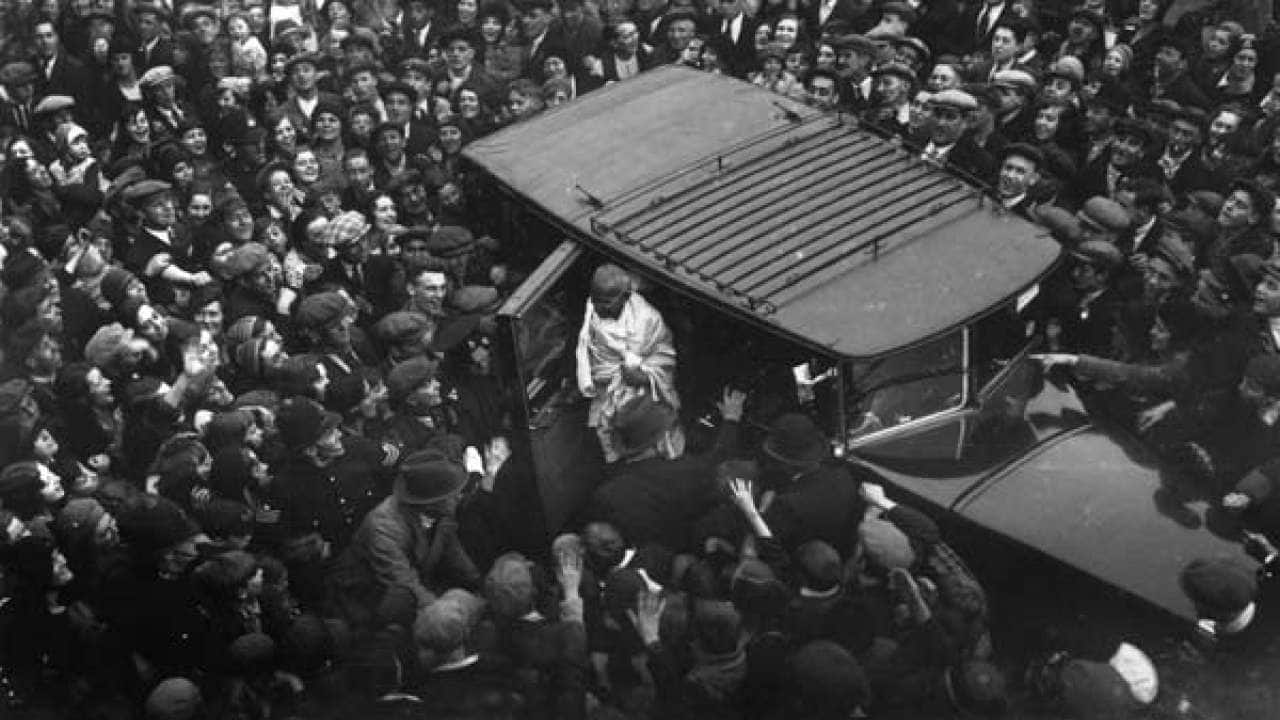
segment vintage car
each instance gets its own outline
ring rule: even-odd
[[[727,382],[751,390],[757,423],[801,400],[829,435],[834,452],[873,468],[894,494],[946,519],[972,525],[1066,564],[1178,617],[1192,618],[1193,608],[1176,583],[1180,568],[1196,556],[1245,555],[1237,541],[1163,509],[1164,470],[1126,433],[1094,420],[1069,384],[1044,378],[1040,365],[1028,357],[1039,341],[1024,312],[1064,253],[1047,232],[991,202],[980,188],[937,168],[845,117],[816,110],[740,81],[669,66],[607,87],[470,144],[464,154],[471,182],[503,211],[492,230],[525,259],[527,278],[500,311],[502,345],[524,438],[517,438],[536,468],[537,497],[548,534],[570,522],[600,476],[599,445],[585,426],[585,404],[572,390],[574,348],[585,308],[590,271],[604,261],[616,262],[631,272],[671,325],[677,341],[683,420],[691,429],[707,422],[708,396]],[[1202,502],[1178,507],[1180,513],[1205,514]]]

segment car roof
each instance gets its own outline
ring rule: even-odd
[[[1053,266],[1063,251],[1045,230],[992,205],[977,188],[915,159],[914,155],[836,115],[827,114],[744,82],[682,68],[666,67],[614,84],[470,144],[463,153],[472,162],[608,255],[625,259],[691,293],[811,345],[847,357],[870,357],[905,347],[953,327],[1026,289]]]
[[[1163,484],[1159,468],[1143,458],[1140,448],[1127,446],[1095,426],[1088,426],[1059,435],[988,481],[956,504],[953,510],[985,528],[1027,545],[1184,619],[1196,618],[1194,607],[1178,583],[1181,571],[1193,559],[1228,556],[1255,567],[1257,562],[1246,555],[1238,541],[1215,533],[1208,501],[1188,502],[1177,520],[1158,500]]]

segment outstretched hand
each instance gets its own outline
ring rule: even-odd
[[[739,478],[731,478],[727,484],[727,488],[734,505],[745,515],[750,516],[757,512],[753,491],[753,484],[750,480]]]
[[[666,600],[660,593],[642,589],[637,595],[636,610],[628,609],[627,614],[636,630],[647,646],[660,641],[660,620],[666,606]]]
[[[723,391],[722,397],[717,404],[717,409],[724,420],[729,421],[740,421],[743,415],[747,394],[743,391],[734,389],[726,386]]]

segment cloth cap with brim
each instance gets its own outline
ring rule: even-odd
[[[811,589],[824,591],[838,586],[842,579],[842,567],[840,555],[830,544],[820,540],[812,540],[800,546],[796,551],[796,560],[805,586]]]
[[[1086,201],[1077,215],[1081,222],[1093,228],[1104,232],[1119,233],[1129,228],[1131,221],[1128,211],[1119,203],[1103,196],[1095,196]]]
[[[344,50],[354,47],[365,47],[372,51],[375,56],[380,56],[382,53],[381,43],[378,36],[374,31],[367,27],[356,27],[341,43],[341,48]]]
[[[437,363],[425,357],[416,357],[395,365],[386,376],[385,382],[387,389],[388,395],[392,401],[397,401],[409,395],[422,385],[436,377],[437,371]]]
[[[147,70],[139,79],[139,84],[143,87],[152,87],[167,82],[176,81],[176,75],[172,67],[167,65],[158,65]]]
[[[106,512],[102,505],[94,498],[72,498],[57,515],[54,526],[62,542],[69,544],[74,540],[78,538],[90,537],[96,529],[97,525]]]
[[[452,225],[442,225],[432,232],[427,240],[428,250],[432,255],[442,258],[451,258],[460,256],[471,250],[476,242],[474,236],[468,228]]]
[[[884,570],[899,568],[907,569],[914,565],[916,557],[908,538],[899,528],[890,522],[879,518],[870,518],[863,521],[858,528],[859,539],[869,563]]]
[[[820,712],[841,716],[861,707],[870,697],[870,685],[865,673],[855,658],[845,648],[829,640],[818,640],[809,643],[798,650],[790,659],[789,666],[803,704]]]
[[[112,362],[128,345],[134,339],[134,332],[119,323],[113,323],[100,327],[85,346],[84,355],[86,360],[99,367],[109,366]]]
[[[1170,230],[1160,235],[1151,249],[1151,257],[1162,259],[1185,280],[1189,280],[1195,276],[1195,260],[1194,247],[1179,231]]]
[[[308,398],[298,398],[287,399],[281,405],[276,416],[276,422],[281,442],[290,450],[300,450],[314,444],[322,438],[325,433],[339,426],[341,418],[338,414],[326,411],[320,404]]]
[[[409,98],[411,104],[416,104],[418,100],[418,92],[411,86],[405,82],[398,80],[393,82],[387,83],[380,89],[380,96],[384,99],[393,94],[401,94]]]
[[[1184,591],[1192,601],[1199,617],[1226,623],[1240,614],[1257,597],[1258,585],[1256,571],[1233,558],[1219,558],[1205,558],[1194,560],[1183,569],[1180,578],[1180,583]]]
[[[909,47],[915,50],[922,62],[927,63],[932,57],[932,51],[928,44],[922,39],[912,36],[906,36],[895,41],[895,47]]]
[[[413,453],[402,461],[394,485],[393,492],[398,502],[408,505],[429,505],[446,499],[462,490],[468,481],[468,473],[462,465],[444,457],[436,450],[425,450]]]
[[[954,89],[946,89],[932,95],[928,101],[930,106],[950,107],[963,112],[969,112],[977,110],[979,106],[978,100],[971,94],[962,90]]]
[[[167,18],[170,14],[167,7],[159,3],[148,1],[135,3],[131,9],[132,13],[135,15],[146,13],[154,14],[162,18]]]
[[[1152,130],[1148,124],[1142,120],[1125,117],[1121,117],[1114,122],[1113,129],[1114,137],[1133,137],[1138,139],[1143,146],[1151,144],[1154,136]]]
[[[194,29],[193,24],[195,20],[201,17],[208,17],[217,21],[218,17],[216,9],[209,5],[198,3],[188,3],[182,7],[179,18],[180,24],[189,30]]]
[[[808,416],[798,413],[789,413],[777,418],[771,426],[768,435],[762,445],[762,449],[767,456],[788,465],[808,465],[819,462],[829,457],[830,451],[826,439]]]
[[[872,39],[860,34],[845,34],[837,36],[831,38],[828,43],[832,48],[838,52],[843,51],[853,51],[872,56],[878,54],[878,48],[876,44]]]
[[[1074,259],[1111,273],[1124,264],[1124,256],[1116,246],[1108,242],[1099,240],[1089,240],[1078,244],[1073,250],[1071,254]]]
[[[250,242],[240,246],[235,249],[226,265],[227,275],[233,279],[265,270],[272,266],[272,254],[262,243]]]
[[[1126,717],[1135,709],[1136,704],[1125,681],[1115,669],[1106,663],[1073,658],[1062,667],[1060,677],[1063,704],[1071,718],[1110,720]]]
[[[54,113],[66,109],[74,108],[76,104],[74,98],[68,95],[56,94],[52,94],[46,96],[37,103],[33,111],[36,116]]]
[[[1085,70],[1083,65],[1076,57],[1067,55],[1051,64],[1044,74],[1046,78],[1058,77],[1066,79],[1077,87],[1084,82]]]
[[[122,196],[125,201],[139,207],[143,206],[152,198],[163,193],[171,191],[172,187],[169,183],[152,179],[145,179],[130,185],[123,190]]]
[[[421,338],[423,334],[434,329],[434,324],[431,319],[421,313],[410,311],[396,311],[388,314],[378,321],[374,328],[375,335],[384,343],[395,345],[416,341]]]
[[[898,77],[908,84],[915,84],[918,80],[918,78],[913,70],[908,66],[903,63],[897,61],[884,63],[876,67],[872,72],[873,76],[886,75],[890,75]]]
[[[369,231],[370,226],[363,213],[356,211],[346,211],[331,220],[325,227],[323,234],[323,243],[335,247],[341,248],[356,242]]]
[[[485,315],[480,313],[469,313],[471,314],[458,315],[442,322],[438,328],[429,345],[430,350],[439,353],[447,353],[458,347],[485,323]]]
[[[295,320],[300,328],[317,330],[321,329],[338,320],[348,312],[349,304],[346,298],[338,292],[322,292],[307,296],[301,303],[297,311]]]
[[[294,55],[286,61],[284,69],[286,75],[291,74],[294,68],[301,64],[310,64],[314,69],[318,68],[320,64],[318,56],[314,54],[305,52]]]
[[[33,66],[29,62],[17,61],[8,63],[0,67],[0,84],[8,86],[19,86],[36,82],[37,75]]]
[[[1192,247],[1197,247],[1212,240],[1215,230],[1214,220],[1204,213],[1194,209],[1184,208],[1167,214],[1163,218],[1166,226],[1177,230]]]
[[[677,413],[669,404],[655,400],[646,394],[633,398],[617,409],[610,422],[610,427],[620,455],[625,456],[637,454],[653,447],[676,423]]]
[[[1026,158],[1035,164],[1038,169],[1043,166],[1045,159],[1044,153],[1037,147],[1028,143],[1015,142],[1005,146],[1000,155],[1005,158],[1012,156],[1016,156]]]
[[[1269,397],[1280,397],[1280,356],[1269,354],[1260,354],[1249,360],[1245,368],[1244,377],[1254,384]]]
[[[418,647],[444,656],[464,645],[484,605],[484,601],[465,590],[455,588],[449,590],[419,612],[414,623],[413,634]]]
[[[996,71],[991,80],[992,84],[1001,87],[1007,87],[1022,90],[1030,94],[1034,94],[1038,87],[1037,79],[1030,73],[1024,70],[1014,69]]]

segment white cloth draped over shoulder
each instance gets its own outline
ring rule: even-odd
[[[678,410],[680,403],[675,386],[676,354],[671,332],[659,312],[637,292],[632,291],[618,318],[604,319],[595,312],[593,304],[588,300],[576,351],[578,387],[582,395],[592,399],[587,425],[599,429],[607,461],[618,459],[607,435],[611,418],[618,408],[633,398],[646,393]],[[667,457],[678,457],[683,451],[683,436],[678,426],[669,431],[659,448]],[[638,367],[648,379],[644,385],[631,385],[624,381],[622,370],[624,365]]]

